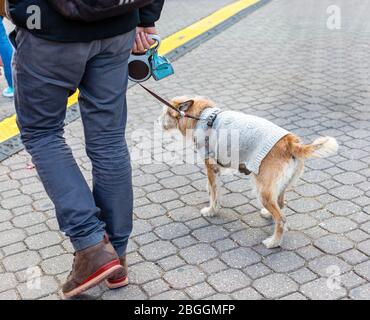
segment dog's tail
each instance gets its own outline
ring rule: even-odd
[[[291,141],[291,152],[293,156],[299,159],[318,158],[323,158],[328,157],[337,153],[339,147],[338,143],[336,139],[332,137],[321,137],[317,139],[312,143],[308,145],[304,145],[296,141]]]

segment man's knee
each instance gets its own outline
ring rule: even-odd
[[[45,131],[41,130],[32,130],[28,129],[26,130],[22,129],[20,132],[21,140],[27,151],[33,158],[35,162],[39,160],[45,161],[52,160],[59,155],[66,155],[71,156],[71,150],[65,142],[62,129]]]
[[[94,167],[99,169],[108,173],[112,170],[120,170],[125,172],[131,169],[130,156],[128,148],[126,142],[123,137],[121,139],[113,141],[108,140],[96,142],[92,143],[92,142],[86,144],[86,151],[88,156],[91,160]]]

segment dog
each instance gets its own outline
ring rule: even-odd
[[[335,137],[320,137],[310,144],[303,144],[298,136],[291,133],[265,119],[240,112],[216,109],[213,101],[202,97],[189,98],[184,96],[172,99],[171,104],[175,110],[165,106],[159,120],[160,124],[164,130],[178,129],[184,137],[194,140],[196,150],[204,154],[204,159],[208,180],[207,186],[211,204],[200,211],[203,216],[214,216],[218,210],[218,199],[217,178],[224,169],[232,169],[245,174],[251,174],[260,201],[262,205],[261,214],[264,218],[273,218],[275,226],[273,235],[264,240],[263,244],[268,248],[275,248],[281,245],[286,227],[286,219],[282,211],[285,205],[285,193],[302,174],[305,160],[311,158],[321,158],[328,157],[337,153],[339,147]],[[247,161],[224,163],[228,160],[219,151],[217,155],[208,150],[214,150],[214,145],[217,141],[212,133],[214,124],[230,132],[230,128],[236,129],[242,132],[244,136],[238,138],[250,143],[239,143],[240,148],[238,156],[242,155]],[[202,132],[201,139],[208,137],[208,143],[199,141],[200,136],[197,132]],[[258,145],[266,141],[271,146]],[[183,117],[185,113],[195,118]],[[211,115],[214,119],[212,123]],[[257,135],[256,139],[252,135]]]

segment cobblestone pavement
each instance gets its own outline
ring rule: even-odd
[[[213,12],[226,5],[233,2],[235,0],[213,0],[211,3],[206,0],[189,0],[185,1],[179,0],[166,0],[166,2],[161,19],[157,24],[158,29],[162,37],[166,37],[207,16]],[[2,98],[1,91],[7,86],[5,81],[1,76],[0,83],[0,121],[7,117],[8,117],[15,113],[13,101],[12,99]],[[7,22],[7,29],[10,30],[11,26]]]
[[[341,146],[339,154],[329,159],[308,161],[306,171],[293,192],[289,192],[286,213],[290,228],[280,249],[267,250],[260,242],[272,231],[271,222],[262,218],[248,180],[239,176],[223,176],[223,208],[217,218],[203,218],[199,212],[207,200],[203,167],[199,165],[160,163],[144,164],[134,163],[135,207],[135,226],[129,248],[131,286],[111,292],[102,286],[94,288],[81,298],[92,299],[370,299],[370,131],[369,52],[370,11],[366,0],[335,1],[342,7],[342,30],[326,29],[327,8],[333,2],[322,0],[281,0],[272,2],[175,62],[176,75],[159,83],[149,82],[148,86],[169,97],[183,93],[209,95],[222,107],[240,110],[265,117],[302,136],[306,142],[320,135],[331,135],[337,138]],[[59,286],[70,269],[72,260],[71,245],[58,230],[53,209],[34,171],[25,169],[29,157],[24,151],[0,164],[0,260],[0,298],[15,299],[60,299]],[[132,135],[138,129],[147,130],[149,136],[153,131],[153,122],[160,113],[160,106],[136,86],[127,93],[130,105],[128,135],[132,149],[140,142]],[[80,120],[67,127],[66,136],[87,179],[91,182],[90,163],[85,154]],[[41,290],[30,290],[25,281],[30,275],[25,268],[37,266],[32,272],[42,274]],[[166,141],[164,149],[170,153],[174,146]]]

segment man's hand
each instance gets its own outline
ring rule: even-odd
[[[155,41],[149,38],[148,35],[153,34],[157,34],[156,28],[154,27],[149,27],[145,28],[141,27],[137,27],[136,30],[136,36],[134,45],[132,49],[133,53],[142,53],[144,52],[152,46],[155,42]]]

